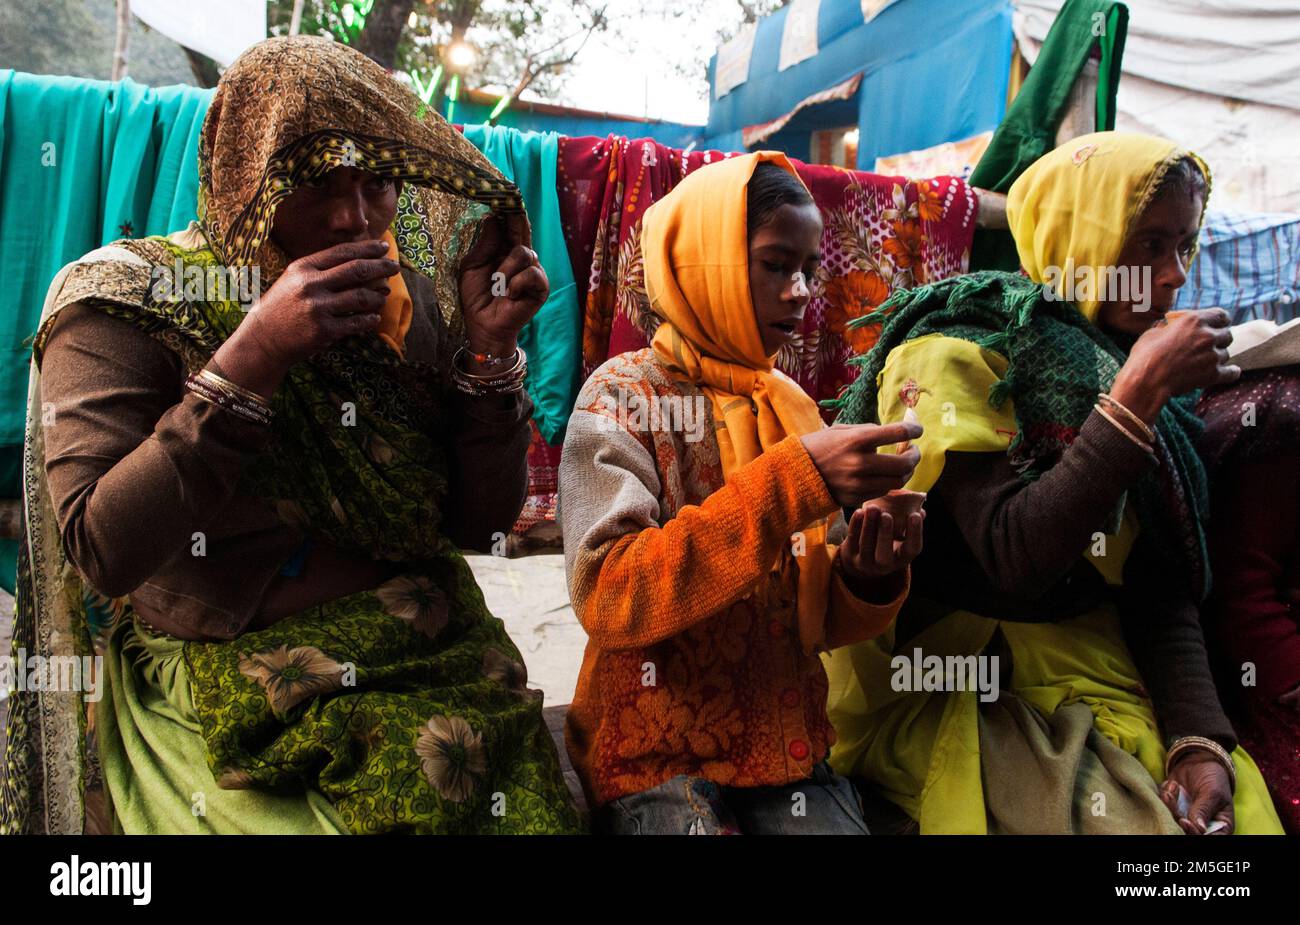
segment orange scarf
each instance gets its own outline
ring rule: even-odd
[[[747,185],[758,163],[772,162],[794,175],[795,171],[782,153],[759,152],[723,160],[695,171],[645,213],[641,229],[646,288],[653,311],[663,320],[651,344],[656,356],[675,378],[699,385],[712,404],[723,474],[727,477],[788,436],[815,432],[823,425],[815,402],[792,380],[773,369],[774,357],[764,353],[749,287],[747,215]],[[807,654],[824,647],[824,627],[831,562],[825,519],[803,530],[804,554],[795,558],[787,548],[774,567],[786,574],[797,567],[797,610],[799,638]]]

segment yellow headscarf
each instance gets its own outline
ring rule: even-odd
[[[1113,266],[1135,222],[1148,205],[1170,166],[1184,156],[1193,158],[1207,180],[1207,201],[1210,170],[1200,158],[1169,140],[1153,136],[1114,132],[1099,132],[1072,139],[1036,161],[1022,173],[1008,192],[1007,207],[1009,225],[1023,269],[1034,282],[1047,283],[1048,268],[1058,268],[1070,279],[1078,268],[1090,267],[1095,279],[1104,279],[1103,268]],[[1094,298],[1074,302],[1087,319],[1095,322],[1100,302]]]
[[[670,194],[654,204],[643,216],[642,243],[646,288],[652,309],[663,320],[651,344],[656,356],[675,378],[699,385],[712,404],[721,462],[726,478],[788,436],[810,433],[823,425],[815,402],[792,380],[773,369],[774,357],[764,353],[749,286],[747,210],[747,186],[758,163],[771,162],[798,177],[786,157],[778,152],[760,152],[716,162],[687,176]],[[803,530],[805,554],[797,559],[799,636],[806,652],[814,651],[824,643],[824,623],[831,558],[826,543],[827,523],[823,520]],[[796,566],[787,552],[777,565],[784,570]]]

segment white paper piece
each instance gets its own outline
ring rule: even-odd
[[[869,22],[887,7],[893,4],[897,0],[861,0],[861,8],[864,22]]]
[[[262,0],[223,0],[219,4],[206,0],[131,0],[131,12],[148,25],[179,44],[209,57],[222,67],[227,67],[246,49],[267,37],[266,3]]]
[[[1261,369],[1294,364],[1300,362],[1300,318],[1296,318],[1280,326],[1271,320],[1259,319],[1232,327],[1233,341],[1228,348],[1229,358],[1244,370]]]
[[[750,23],[743,26],[739,34],[718,49],[715,73],[715,99],[720,98],[747,80],[758,24]]]
[[[792,0],[784,24],[779,60],[778,70],[783,71],[817,54],[819,48],[817,35],[820,6],[820,0]]]

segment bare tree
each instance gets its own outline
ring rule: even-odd
[[[398,47],[405,26],[414,4],[414,0],[376,0],[356,41],[356,48],[390,71],[396,66]]]
[[[522,74],[508,95],[505,107],[501,107],[503,111],[543,74],[558,71],[574,62],[594,32],[607,26],[606,5],[593,12],[586,28],[560,38],[549,46],[525,56]],[[571,52],[565,50],[574,39],[581,39]],[[495,118],[488,121],[496,122]]]

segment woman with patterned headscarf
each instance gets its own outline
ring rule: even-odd
[[[485,602],[458,547],[485,548],[514,521],[525,492],[529,402],[522,389],[526,359],[514,338],[548,294],[517,190],[447,124],[362,54],[327,40],[302,37],[263,41],[230,66],[219,85],[200,136],[200,221],[171,237],[120,241],[68,266],[53,283],[35,344],[25,477],[28,536],[21,555],[16,642],[38,653],[103,651],[102,697],[88,721],[78,695],[17,698],[4,797],[7,830],[78,831],[100,775],[108,824],[130,832],[569,832],[580,826],[519,653]],[[93,600],[111,601],[111,627],[96,622]]]
[[[1195,252],[1210,175],[1202,160],[1164,139],[1108,132],[1076,138],[1032,164],[1009,191],[1007,212],[1024,273],[978,272],[898,295],[869,320],[884,322],[879,344],[861,360],[862,373],[842,402],[840,421],[900,420],[910,408],[926,427],[910,488],[928,492],[927,548],[914,565],[914,591],[891,633],[832,655],[830,712],[840,738],[831,759],[837,770],[862,776],[926,833],[1260,833],[1281,831],[1258,770],[1238,744],[1211,677],[1199,612],[1210,582],[1206,551],[1207,484],[1193,441],[1200,429],[1191,405],[1201,388],[1233,380],[1241,371],[1228,363],[1226,311],[1170,312]],[[978,666],[999,683],[976,688],[969,683]]]

